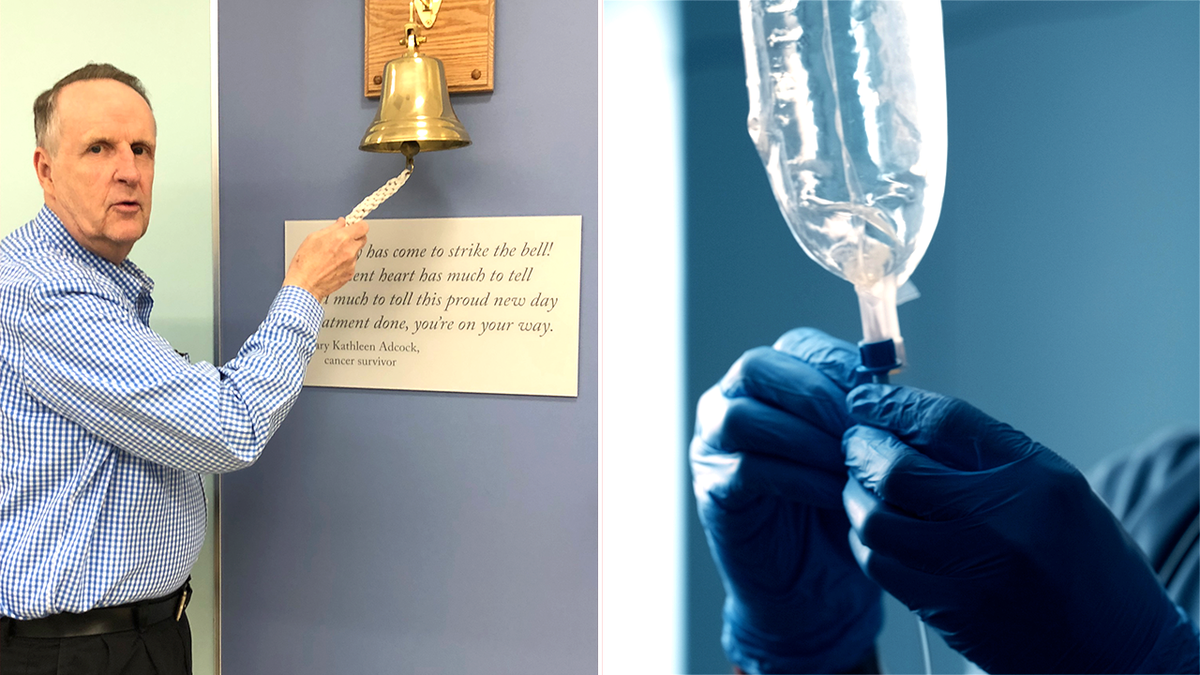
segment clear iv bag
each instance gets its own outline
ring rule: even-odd
[[[946,142],[945,72],[940,1],[934,0],[740,0],[740,12],[750,103],[748,129],[766,168],[774,194],[791,231],[805,252],[825,269],[853,283],[858,295],[866,343],[895,339],[898,353],[903,354],[896,311],[896,290],[908,280],[927,248],[938,220],[945,184]]]

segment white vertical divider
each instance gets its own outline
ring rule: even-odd
[[[677,673],[683,668],[683,550],[685,473],[683,295],[681,72],[676,3],[627,0],[606,0],[603,4],[601,78],[600,386],[600,672],[607,675],[626,673]]]

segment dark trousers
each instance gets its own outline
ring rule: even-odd
[[[12,636],[5,619],[0,621],[0,675],[192,675],[192,651],[190,627],[185,613],[179,621],[169,619],[150,626],[141,631],[133,630],[94,636],[63,638],[33,638]]]

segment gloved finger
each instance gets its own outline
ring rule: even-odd
[[[811,366],[846,391],[865,381],[868,376],[855,370],[861,363],[858,347],[851,343],[833,337],[817,329],[803,327],[790,330],[779,338],[773,345],[774,349],[798,358]]]
[[[879,498],[852,477],[847,481],[842,494],[844,508],[857,541],[869,548],[901,562],[910,568],[934,575],[959,577],[970,576],[979,568],[979,561],[993,559],[996,553],[995,540],[989,540],[986,528],[978,527],[974,520],[933,521],[921,519],[894,508]]]
[[[732,453],[714,448],[697,436],[691,443],[690,456],[693,479],[693,486],[700,509],[719,508],[726,512],[739,510],[765,496],[827,509],[842,509],[841,491],[846,479],[844,472],[832,472],[764,454],[750,453]]]
[[[1026,436],[1010,426],[992,418],[965,401],[913,388],[888,385],[866,384],[851,390],[846,399],[852,417],[857,423],[888,430],[909,445],[917,448],[929,457],[951,468],[967,471],[977,471],[1004,465],[1035,453],[1039,446]]]
[[[946,619],[948,614],[970,611],[969,607],[957,607],[945,602],[946,597],[955,597],[951,589],[961,584],[959,580],[943,577],[913,568],[867,545],[860,539],[855,531],[850,530],[849,539],[851,551],[863,572],[907,607],[918,615],[922,621],[934,626],[931,620]]]
[[[862,542],[852,529],[850,535],[850,548],[864,573],[917,615],[925,623],[939,632],[948,643],[970,661],[993,672],[1058,672],[1046,669],[1045,660],[1035,668],[1018,656],[1016,660],[1022,667],[1014,667],[1013,659],[1006,658],[1004,663],[994,663],[996,653],[1013,655],[1013,645],[1019,645],[1030,654],[1053,654],[1050,642],[1061,643],[1060,637],[1052,631],[1028,630],[1029,621],[1047,621],[1047,617],[1031,617],[1026,609],[1011,602],[1011,594],[995,595],[982,609],[989,617],[981,618],[981,608],[976,602],[978,578],[954,578],[916,569]],[[977,570],[977,576],[1005,576],[1009,566],[981,566]],[[960,627],[978,625],[985,622],[992,628],[982,635],[963,635]],[[1012,579],[1004,578],[999,587],[1012,584]],[[1004,619],[995,621],[996,615]]]
[[[712,388],[701,397],[697,407],[696,436],[715,449],[726,452],[749,452],[776,456],[844,476],[845,468],[840,436],[834,436],[804,419],[751,398],[727,398],[716,388]]]
[[[973,472],[958,471],[942,464],[910,447],[887,431],[860,425],[851,428],[843,437],[843,449],[849,475],[890,505],[925,520],[950,520],[987,510],[1011,496],[1012,486],[993,479],[996,469]]]
[[[814,367],[795,357],[768,347],[758,347],[743,354],[733,365],[718,385],[722,393],[729,398],[750,397],[809,421],[832,435],[839,436],[852,424],[846,405],[845,391]]]

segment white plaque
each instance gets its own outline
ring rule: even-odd
[[[305,385],[323,386],[563,396],[577,396],[582,216],[515,217],[369,220],[368,243],[360,254],[354,279],[324,301],[325,312],[316,352],[307,371]],[[285,261],[289,261],[305,237],[334,221],[286,221]]]

